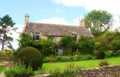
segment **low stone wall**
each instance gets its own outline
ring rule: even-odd
[[[89,69],[87,70],[81,69],[80,72],[82,76],[83,77],[120,77],[120,66],[107,66],[105,67],[97,68],[93,69]]]

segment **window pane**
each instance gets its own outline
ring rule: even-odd
[[[40,36],[38,32],[34,32],[33,35],[33,39],[35,40],[39,40]]]

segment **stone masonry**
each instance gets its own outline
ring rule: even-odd
[[[81,73],[82,77],[120,77],[120,66],[107,66],[99,68],[84,70],[86,69],[81,69],[79,72]]]

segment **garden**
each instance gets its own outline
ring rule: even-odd
[[[76,41],[71,35],[67,35],[63,37],[58,41],[60,42],[54,42],[53,38],[51,37],[54,37],[49,35],[47,36],[48,38],[47,39],[43,39],[35,40],[31,36],[24,33],[21,33],[19,39],[18,38],[19,45],[18,49],[14,49],[10,42],[14,39],[6,34],[13,34],[9,32],[11,28],[11,30],[15,30],[17,29],[12,26],[15,24],[8,15],[7,15],[0,19],[1,28],[0,29],[0,42],[2,43],[2,47],[0,53],[0,73],[4,73],[6,77],[33,77],[37,75],[41,75],[46,74],[50,75],[52,77],[81,77],[81,75],[79,72],[80,69],[87,69],[112,65],[120,65],[120,60],[119,62],[120,56],[120,32],[116,30],[117,31],[109,31],[109,26],[111,21],[112,15],[104,11],[99,11],[93,10],[92,12],[88,13],[88,15],[84,18],[86,18],[85,23],[86,21],[86,28],[90,28],[92,33],[95,36],[91,37],[88,37],[80,35],[78,39]],[[58,54],[57,50],[62,48],[64,52],[62,54]],[[9,49],[4,48],[6,44]],[[91,27],[91,23],[93,24]]]
[[[20,46],[16,51],[10,50],[2,50],[0,54],[1,54],[1,62],[4,61],[8,61],[8,63],[3,66],[0,66],[0,71],[3,71],[4,69],[4,73],[6,77],[27,77],[36,75],[49,74],[53,77],[71,77],[75,76],[80,77],[80,73],[78,73],[78,70],[81,69],[87,69],[105,66],[112,65],[120,65],[120,60],[119,62],[120,57],[119,46],[119,34],[118,32],[114,33],[112,32],[108,32],[98,38],[92,38],[81,36],[81,38],[76,42],[73,40],[71,36],[67,36],[63,37],[59,43],[59,44],[54,42],[51,38],[49,38],[46,40],[42,39],[38,41],[34,41],[30,36],[25,34],[21,34],[21,39],[19,40]],[[56,47],[64,47],[64,52],[62,55],[57,54],[56,49]],[[72,48],[76,48],[77,51],[75,52],[72,51]],[[30,39],[29,40],[29,41],[26,40]],[[108,36],[111,35],[113,36]]]

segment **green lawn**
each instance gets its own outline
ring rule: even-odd
[[[61,70],[67,69],[65,68],[69,65],[71,65],[75,67],[81,67],[87,69],[92,68],[99,67],[99,63],[103,60],[88,60],[84,61],[79,61],[69,62],[65,62],[51,63],[44,63],[42,67],[44,72],[49,72],[54,70],[58,70],[63,71]],[[105,59],[106,61],[112,65],[120,65],[120,57],[112,57],[114,58],[109,58]]]

